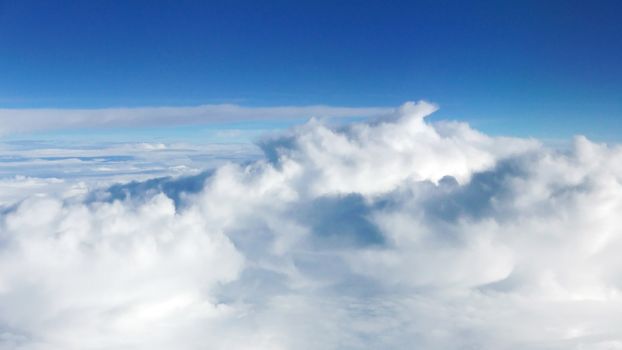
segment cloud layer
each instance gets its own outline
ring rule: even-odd
[[[402,105],[391,117],[335,129],[315,120],[261,144],[266,157],[248,164],[228,163],[207,173],[181,178],[129,183],[95,191],[88,196],[36,195],[4,208],[0,217],[0,349],[397,349],[622,349],[622,295],[621,223],[619,217],[622,207],[622,147],[595,144],[579,136],[568,151],[551,150],[534,140],[490,137],[457,122],[428,123],[425,119],[436,107],[421,102]]]
[[[0,134],[22,133],[64,129],[161,126],[191,125],[215,123],[266,120],[303,120],[313,117],[330,117],[334,118],[379,116],[389,113],[392,109],[377,107],[362,108],[350,107],[339,107],[318,105],[314,106],[250,107],[230,104],[219,104],[190,107],[146,107],[124,108],[80,109],[56,109],[50,108],[28,109],[0,109]]]

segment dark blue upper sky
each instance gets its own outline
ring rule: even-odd
[[[622,127],[622,1],[184,1],[56,1],[0,0],[0,107],[84,107],[203,104],[228,102],[252,106],[320,104],[363,106],[395,106],[407,100],[427,99],[441,105],[440,117],[467,120],[487,131],[548,137],[579,133],[606,140],[617,139]]]

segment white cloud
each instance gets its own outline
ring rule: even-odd
[[[220,104],[218,105],[204,105],[193,107],[146,107],[124,108],[80,109],[56,109],[50,108],[28,109],[0,109],[0,134],[23,133],[38,131],[65,129],[155,126],[187,125],[262,120],[305,120],[311,117],[331,117],[335,118],[352,117],[366,117],[382,115],[390,113],[393,109],[374,107],[365,108],[349,107],[338,107],[318,105],[312,106],[251,107],[246,107],[230,104]]]
[[[555,151],[533,140],[490,137],[457,122],[426,123],[425,118],[436,107],[422,102],[404,105],[393,117],[335,129],[314,120],[279,138],[268,139],[262,145],[267,157],[249,164],[231,163],[217,167],[214,173],[185,178],[131,183],[97,191],[88,200],[51,193],[26,198],[0,213],[0,348],[13,349],[358,349],[456,349],[622,349],[621,259],[622,147],[597,144],[579,136],[568,151]]]
[[[212,144],[150,143],[42,143],[17,143],[0,143],[0,206],[15,202],[41,191],[51,193],[61,194],[78,184],[86,190],[121,182],[139,181],[157,177],[193,175],[231,161],[244,162],[254,160],[261,156],[259,148],[251,144]]]

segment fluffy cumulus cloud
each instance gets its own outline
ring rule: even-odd
[[[261,142],[265,157],[250,163],[228,163],[208,172],[180,178],[133,182],[71,195],[41,191],[15,203],[3,205],[0,215],[0,349],[578,349],[622,349],[622,259],[618,258],[622,243],[622,147],[597,144],[578,136],[567,150],[550,149],[535,140],[490,137],[457,122],[430,123],[424,118],[436,110],[432,104],[408,102],[387,118],[337,128],[312,120],[286,134]],[[53,181],[35,185],[55,187]]]

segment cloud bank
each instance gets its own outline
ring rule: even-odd
[[[282,136],[263,141],[264,158],[247,164],[228,163],[209,173],[176,179],[129,183],[95,191],[89,196],[35,195],[5,208],[0,215],[0,348],[7,349],[580,349],[622,349],[622,278],[620,213],[622,209],[622,147],[595,144],[578,136],[569,150],[559,151],[545,147],[536,140],[490,137],[457,122],[428,123],[425,119],[436,107],[421,101],[403,105],[392,117],[335,129],[314,120]]]
[[[0,209],[34,195],[56,195],[64,198],[86,193],[91,189],[107,186],[121,182],[142,181],[171,176],[183,176],[199,174],[223,164],[232,162],[243,163],[258,159],[262,156],[260,148],[250,143],[213,143],[201,144],[179,143],[161,143],[75,142],[8,141],[0,144]]]
[[[382,115],[390,112],[391,108],[372,107],[366,108],[321,106],[246,107],[232,104],[217,104],[192,107],[148,107],[126,108],[78,109],[56,109],[50,108],[28,109],[0,109],[0,134],[22,133],[63,129],[164,126],[190,125],[229,122],[268,120],[274,121],[283,120],[305,120],[311,117],[329,117],[333,118],[356,117],[366,117]]]

